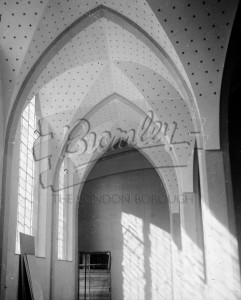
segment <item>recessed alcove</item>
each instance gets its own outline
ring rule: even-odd
[[[163,184],[156,170],[146,158],[138,151],[127,145],[121,148],[119,144],[106,152],[97,162],[87,177],[79,199],[78,218],[78,252],[98,252],[111,251],[111,268],[110,272],[111,282],[111,299],[157,299],[165,294],[166,299],[170,299],[172,292],[170,216],[168,198]],[[135,164],[131,162],[138,162],[138,171]]]

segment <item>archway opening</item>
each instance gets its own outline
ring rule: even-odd
[[[79,282],[79,299],[83,299],[89,295],[95,295],[96,299],[101,296],[105,299],[120,299],[169,299],[172,295],[170,215],[168,200],[164,186],[158,174],[151,164],[139,151],[122,141],[106,152],[97,162],[90,172],[86,180],[79,199],[78,218],[78,251],[80,255]],[[83,268],[82,253],[91,255],[109,253],[110,257],[109,268],[110,279],[105,277],[106,281],[101,280],[101,274],[106,273],[102,270],[93,270],[90,256],[87,270]],[[133,165],[132,161],[138,162],[138,171]],[[88,278],[84,278],[84,271]]]

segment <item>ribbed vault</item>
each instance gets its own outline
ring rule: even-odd
[[[157,1],[112,1],[84,1],[48,1],[2,2],[1,5],[6,17],[2,20],[3,34],[1,42],[2,49],[3,91],[5,110],[13,117],[15,112],[22,109],[25,102],[37,94],[42,116],[50,125],[56,144],[56,152],[62,155],[65,148],[66,138],[64,131],[72,126],[75,121],[88,115],[89,111],[95,110],[91,125],[93,130],[102,129],[115,131],[115,127],[129,129],[138,128],[144,117],[135,112],[136,108],[141,109],[144,115],[152,111],[156,121],[168,124],[166,139],[173,142],[171,146],[157,148],[161,154],[155,155],[154,164],[166,163],[159,158],[168,155],[175,175],[167,176],[166,181],[170,187],[176,185],[176,190],[192,190],[192,183],[188,184],[192,177],[192,153],[195,137],[198,138],[198,147],[219,148],[218,119],[217,108],[219,104],[219,94],[222,70],[228,38],[236,4],[226,7],[222,4],[215,6],[205,2],[195,3],[180,2],[172,5],[167,1],[161,4]],[[120,96],[106,104],[103,100],[115,94]],[[125,99],[134,106],[126,105],[121,99]],[[221,22],[220,14],[226,19],[226,23]],[[77,166],[77,156],[72,157]],[[188,25],[192,19],[192,27]],[[171,130],[171,126],[175,126],[175,130]],[[212,17],[212,22],[206,22]],[[177,170],[180,165],[183,169]]]
[[[170,160],[167,166],[157,155],[149,154],[153,163],[160,166],[160,173],[165,173],[165,180],[169,189],[178,192],[177,176],[179,176],[179,185],[182,186],[181,177],[175,169],[180,167],[192,170],[192,150],[194,142],[194,135],[189,135],[194,131],[195,123],[190,112],[193,102],[186,98],[188,92],[182,84],[183,78],[179,77],[180,72],[167,55],[164,49],[157,47],[147,35],[141,31],[136,30],[132,23],[127,29],[121,22],[125,24],[126,20],[117,15],[117,20],[110,20],[115,17],[115,13],[101,7],[94,12],[97,21],[86,24],[80,23],[85,21],[86,17],[79,23],[80,32],[68,40],[47,63],[45,67],[31,88],[29,99],[37,92],[42,116],[50,125],[57,143],[56,150],[62,157],[65,141],[63,137],[65,128],[70,128],[76,119],[85,118],[90,110],[98,110],[91,124],[93,130],[100,125],[104,130],[108,130],[110,125],[127,130],[133,129],[137,131],[144,121],[147,114],[151,111],[155,117],[155,120],[166,126],[166,137],[168,142],[173,139],[171,147],[157,147],[161,153],[160,157],[168,155]],[[102,100],[113,94],[117,94],[126,99],[136,107],[143,111],[143,115],[135,114],[135,109],[131,111],[127,105],[121,106],[121,100],[109,102],[108,105],[103,105]],[[75,164],[80,165],[77,161],[75,156]],[[174,169],[167,173],[167,169]],[[125,128],[128,123],[129,128]],[[170,188],[175,186],[174,190]]]

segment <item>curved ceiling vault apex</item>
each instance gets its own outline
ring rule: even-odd
[[[162,62],[172,75],[180,88],[182,92],[182,96],[185,101],[192,101],[188,103],[189,109],[193,108],[193,97],[186,83],[178,69],[165,50],[149,35],[138,25],[123,15],[111,9],[101,5],[82,16],[60,34],[46,49],[40,56],[27,75],[18,93],[12,109],[10,115],[7,128],[7,132],[8,142],[12,140],[15,135],[16,130],[19,118],[15,116],[20,115],[28,97],[32,87],[38,80],[38,79],[45,68],[58,51],[64,47],[74,36],[101,18],[105,18],[119,25],[139,38],[147,47],[151,49]],[[59,168],[58,169],[58,162],[55,166],[53,174],[54,176],[53,180],[56,180]],[[200,129],[200,124],[194,124],[196,130]],[[195,119],[198,123],[199,118]],[[8,149],[4,152],[7,153]],[[7,148],[10,145],[6,145]]]
[[[146,149],[137,149],[150,163],[153,166],[161,180],[165,189],[166,193],[168,197],[168,201],[170,212],[175,213],[179,212],[180,210],[180,205],[179,201],[173,201],[174,198],[175,200],[176,195],[180,194],[179,184],[178,184],[174,187],[170,187],[167,182],[167,176],[166,174],[162,172],[162,168],[154,167],[155,163],[151,157],[145,150]],[[100,152],[94,152],[91,157],[89,161],[89,163],[87,163],[83,173],[80,179],[80,183],[78,183],[79,187],[79,196],[80,194],[86,179],[97,161],[101,158],[104,153]],[[59,165],[59,170],[63,161],[62,159]],[[134,144],[132,146],[135,148]],[[79,199],[79,197],[76,198]]]
[[[61,33],[59,35],[46,49],[40,56],[27,75],[18,93],[9,117],[7,129],[7,137],[13,128],[13,134],[14,136],[17,124],[19,118],[15,117],[15,114],[20,115],[22,111],[33,85],[34,85],[45,68],[58,51],[65,45],[77,34],[99,19],[104,17],[119,25],[136,36],[153,51],[166,67],[172,75],[176,81],[182,92],[182,96],[184,100],[189,101],[188,104],[190,111],[194,106],[192,94],[181,74],[165,50],[139,26],[129,19],[121,14],[113,10],[102,5],[101,5],[87,13],[73,23]],[[197,131],[201,130],[199,119],[201,118],[196,118],[194,121],[194,126]]]
[[[134,103],[133,103],[124,97],[116,93],[113,93],[98,103],[98,104],[88,111],[88,113],[80,119],[78,117],[78,111],[76,114],[73,118],[73,122],[71,127],[69,128],[68,129],[66,133],[61,147],[58,153],[59,154],[55,156],[56,160],[53,160],[54,169],[53,184],[53,190],[55,190],[58,185],[58,176],[61,164],[64,159],[66,150],[66,147],[68,143],[69,137],[69,135],[70,137],[72,132],[76,133],[78,132],[79,120],[83,120],[84,119],[88,120],[102,107],[103,107],[112,101],[116,99],[117,99],[129,106],[132,109],[140,114],[140,116],[144,117],[143,119],[147,116],[146,112],[145,112],[139,107]],[[174,151],[170,151],[168,152],[173,163],[173,166],[179,166],[178,159],[177,160],[178,155],[175,152],[175,148]],[[180,172],[175,173],[177,174],[178,180],[181,186],[181,181]],[[168,144],[168,141],[165,136],[163,136],[165,139],[165,143]],[[143,151],[142,146],[139,150],[139,147],[138,150]]]

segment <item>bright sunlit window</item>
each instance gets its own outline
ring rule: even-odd
[[[24,110],[21,117],[20,140],[20,156],[19,175],[18,198],[17,219],[16,242],[16,253],[20,254],[20,232],[27,234],[32,235],[33,204],[34,184],[34,160],[32,152],[34,141],[35,121],[35,99],[34,97]]]

